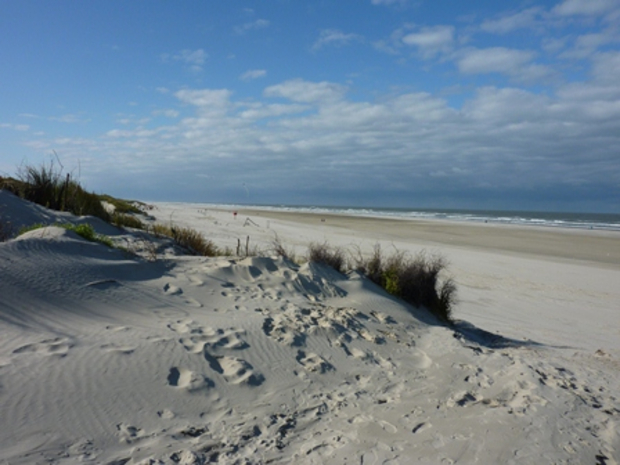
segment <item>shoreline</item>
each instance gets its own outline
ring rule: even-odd
[[[239,215],[256,216],[318,227],[327,226],[350,232],[355,238],[359,232],[369,239],[414,242],[433,247],[445,246],[478,250],[482,251],[524,255],[560,260],[588,262],[620,270],[620,235],[613,231],[491,223],[473,223],[439,219],[419,219],[374,217],[304,212],[283,212],[270,210],[248,209],[238,209]]]

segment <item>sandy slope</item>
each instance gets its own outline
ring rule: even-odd
[[[154,263],[83,239],[62,229],[50,226],[0,245],[0,463],[505,463],[617,463],[620,446],[618,431],[620,382],[618,358],[612,350],[592,351],[590,347],[557,348],[488,334],[462,322],[459,332],[438,325],[425,311],[413,309],[392,298],[358,275],[344,276],[317,265],[298,266],[280,258],[212,259],[174,255],[174,249],[160,243],[160,258]],[[292,224],[261,224],[260,218],[244,227],[245,219],[202,210],[195,227],[209,226],[216,240],[235,242],[246,231],[266,242],[276,228],[279,236],[315,234]],[[0,193],[0,218],[51,219],[56,214]],[[137,233],[114,231],[95,222],[118,243],[144,250],[144,242]],[[189,206],[175,213],[175,222],[197,213]],[[169,214],[162,205],[154,213],[167,221]],[[544,325],[554,318],[539,311],[537,315]]]

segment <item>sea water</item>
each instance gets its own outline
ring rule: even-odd
[[[524,225],[565,228],[592,229],[620,231],[620,214],[602,213],[578,213],[527,211],[430,209],[342,207],[322,206],[273,205],[244,205],[237,208],[253,208],[276,211],[325,214],[332,214],[371,217],[412,219],[439,219],[455,221]]]

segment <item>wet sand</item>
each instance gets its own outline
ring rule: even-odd
[[[384,218],[273,211],[271,210],[240,210],[240,215],[251,215],[315,226],[323,225],[348,231],[352,237],[376,238],[383,241],[388,240],[419,243],[431,247],[446,246],[549,258],[562,260],[591,262],[620,269],[620,233],[615,231],[591,230],[513,225],[471,223],[437,220],[430,221],[426,220],[392,219]]]

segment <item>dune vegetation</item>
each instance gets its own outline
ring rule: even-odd
[[[17,178],[0,178],[0,188],[8,190],[22,198],[54,210],[69,212],[79,216],[94,216],[116,226],[139,229],[158,237],[168,237],[190,254],[202,256],[255,256],[271,252],[297,262],[293,249],[287,249],[276,236],[272,251],[263,251],[255,247],[249,248],[249,235],[243,250],[240,240],[235,255],[229,247],[221,248],[198,231],[191,228],[178,226],[172,223],[147,225],[138,217],[144,212],[136,205],[142,204],[116,198],[106,194],[101,195],[86,191],[69,173],[65,174],[59,161],[51,161],[48,165],[20,167]],[[452,279],[440,279],[440,275],[446,270],[447,262],[443,257],[422,253],[412,257],[398,251],[386,257],[378,244],[370,256],[365,256],[358,249],[356,255],[337,247],[333,247],[326,243],[311,243],[303,260],[326,265],[341,273],[359,272],[394,296],[416,307],[425,307],[444,323],[451,324],[456,294],[456,285]],[[112,239],[96,233],[90,224],[66,224],[57,225],[73,231],[90,241],[96,241],[113,247]],[[7,240],[15,234],[10,225],[0,220],[0,241]],[[46,225],[38,224],[28,229],[40,228]],[[105,203],[113,207],[105,209]]]

